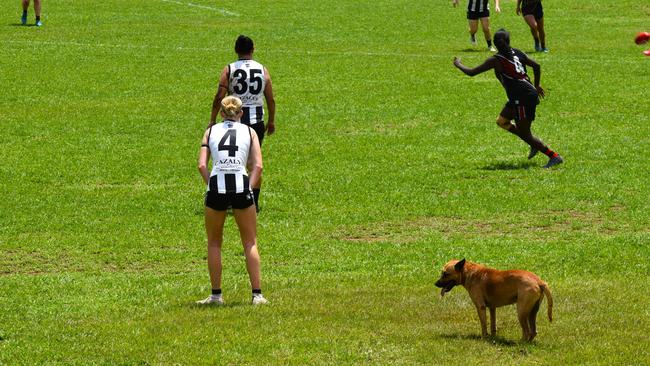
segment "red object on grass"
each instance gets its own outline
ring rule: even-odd
[[[643,51],[643,54],[647,56],[650,56],[650,50],[647,50]]]
[[[646,32],[639,32],[635,38],[635,43],[639,45],[647,43],[650,39],[650,33]]]

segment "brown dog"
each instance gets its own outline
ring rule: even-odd
[[[489,268],[479,264],[468,262],[464,260],[450,260],[444,267],[441,277],[434,285],[441,288],[441,296],[450,291],[457,285],[461,285],[466,288],[478,312],[483,337],[487,336],[486,308],[490,308],[491,332],[492,336],[496,335],[496,308],[511,304],[516,303],[519,322],[522,328],[522,341],[532,341],[536,334],[536,316],[542,300],[546,294],[548,309],[548,319],[552,322],[552,308],[553,302],[549,286],[533,273],[522,270],[510,270],[502,271]]]

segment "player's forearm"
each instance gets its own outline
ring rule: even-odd
[[[199,172],[205,184],[207,185],[209,181],[209,173],[206,164],[202,164],[200,163],[198,167]]]
[[[474,76],[478,74],[480,72],[477,72],[477,68],[469,68],[464,65],[459,63],[455,66],[465,74],[469,76]]]
[[[259,181],[260,183],[263,168],[262,168],[261,164],[251,167],[253,168],[248,171],[250,171],[249,176],[249,183],[250,187],[259,187]]]
[[[541,68],[538,66],[533,68],[534,81],[534,85],[535,87],[539,87],[540,86],[541,78]]]
[[[269,98],[268,100],[267,98],[268,119],[268,123],[270,124],[274,124],[276,108],[274,99],[273,98]]]

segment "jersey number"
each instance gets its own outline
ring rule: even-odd
[[[239,148],[236,144],[236,130],[230,129],[225,133],[223,137],[220,141],[218,145],[218,151],[227,150],[229,155],[227,156],[234,157]],[[227,143],[229,139],[230,144]]]
[[[238,94],[244,94],[247,90],[252,94],[259,94],[262,89],[263,80],[262,75],[262,70],[258,69],[250,69],[250,78],[245,69],[236,69],[233,75],[236,84],[234,85],[233,90]]]
[[[517,73],[521,74],[525,74],[525,70],[518,57],[519,56],[514,56],[513,59],[515,65],[515,69]]]

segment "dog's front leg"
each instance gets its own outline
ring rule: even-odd
[[[488,336],[487,329],[486,308],[487,307],[483,304],[477,305],[479,304],[477,304],[476,306],[481,325],[481,329],[482,335],[484,338]]]
[[[491,331],[491,335],[494,336],[496,335],[496,307],[492,306],[490,308],[489,306],[490,313]]]

